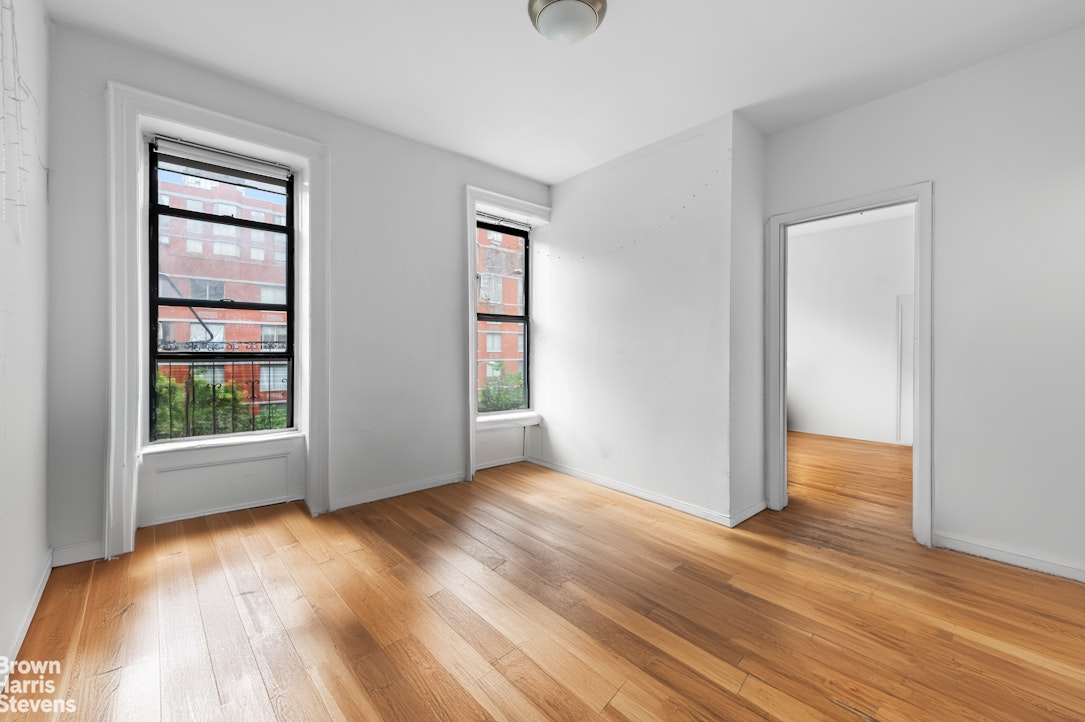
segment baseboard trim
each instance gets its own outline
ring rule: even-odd
[[[36,590],[31,599],[12,643],[12,648],[8,650],[3,650],[8,660],[17,659],[20,650],[42,597],[54,564],[53,549],[46,549],[41,567],[40,578]],[[3,673],[0,677],[0,690],[5,690],[7,682],[8,674]]]
[[[52,552],[52,567],[58,567],[88,561],[102,559],[104,555],[104,548],[102,539],[97,539],[91,541],[54,548]]]
[[[514,457],[501,460],[489,461],[475,467],[475,471],[522,462],[527,461],[528,460],[526,456],[521,456],[517,457]]]
[[[333,498],[332,511],[339,509],[380,500],[450,484],[464,481],[463,473],[442,476],[429,479],[401,484],[370,490],[349,495],[337,500]]]
[[[1085,583],[1085,568],[1040,558],[1027,554],[958,535],[936,532],[931,534],[933,546],[969,554],[1016,566]]]
[[[526,461],[566,474],[573,477],[654,503],[721,525],[732,528],[749,517],[735,517],[632,486],[615,480],[561,464],[528,456]]]
[[[732,522],[731,526],[733,527],[742,523],[768,508],[766,500],[762,499],[757,502],[734,514],[730,515]]]
[[[205,509],[157,518],[146,521],[141,520],[139,526],[150,526],[213,515],[215,514],[292,502],[305,499],[303,495],[288,495],[286,496],[219,507]]]

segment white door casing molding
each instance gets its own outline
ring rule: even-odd
[[[766,328],[765,345],[766,404],[766,492],[769,509],[782,510],[787,504],[786,318],[787,228],[795,224],[905,203],[916,203],[914,303],[915,345],[913,419],[913,534],[919,543],[930,546],[932,542],[933,497],[932,436],[933,377],[932,300],[933,185],[930,181],[817,207],[772,216],[766,226]]]
[[[298,394],[294,402],[297,431],[307,442],[305,500],[314,514],[329,509],[327,472],[328,416],[328,323],[330,262],[328,225],[330,194],[328,147],[302,137],[112,82],[107,87],[109,134],[108,156],[110,259],[110,312],[109,317],[110,361],[108,438],[103,538],[103,558],[133,551],[136,525],[136,493],[143,449],[149,442],[147,394],[150,379],[144,351],[149,343],[147,264],[148,260],[147,157],[148,137],[157,134],[178,137],[288,165],[296,171],[297,219],[297,327],[299,340],[295,357]],[[216,447],[245,446],[273,436],[205,439],[183,443],[190,447],[205,443]]]

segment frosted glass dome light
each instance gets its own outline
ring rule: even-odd
[[[594,32],[602,22],[606,12],[606,0],[530,0],[528,10],[534,26],[544,36],[554,42],[568,44],[579,42]]]

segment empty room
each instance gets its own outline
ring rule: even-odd
[[[1078,0],[611,0],[481,0],[453,3],[0,0],[3,123],[0,150],[0,720],[150,720],[1083,720],[1085,713],[1085,478],[1081,468],[1085,285],[1085,6]]]

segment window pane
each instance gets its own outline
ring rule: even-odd
[[[478,312],[511,315],[524,315],[525,310],[524,287],[524,239],[518,236],[478,229],[476,239],[478,287]]]
[[[230,175],[228,170],[218,173],[200,168],[187,167],[160,157],[158,175],[159,192],[189,196],[186,205],[187,209],[235,217],[259,218],[264,222],[285,225],[286,202],[285,186],[271,182],[266,183]]]
[[[290,248],[287,222],[292,207],[291,182],[285,178],[271,178],[219,164],[214,151],[203,150],[190,159],[165,153],[152,154],[149,167],[156,175],[160,204],[149,204],[153,228],[158,230],[158,244],[151,247],[150,280],[155,292],[150,300],[151,313],[158,318],[157,337],[151,354],[153,367],[158,370],[150,403],[152,421],[150,437],[154,440],[287,428],[291,410],[293,324],[287,308],[289,279],[287,270]],[[274,310],[237,308],[246,305],[265,304]],[[265,225],[260,229],[240,225],[252,222]],[[209,305],[205,308],[189,305],[198,301]],[[207,218],[179,216],[187,212]]]
[[[237,227],[162,215],[159,219],[159,235],[186,236],[185,248],[161,245],[159,253],[159,298],[196,298],[216,300],[226,298],[236,301],[261,302],[261,287],[272,283],[285,289],[287,269],[285,250],[270,261],[255,265],[248,260],[263,257],[265,241],[254,242],[249,234],[241,234],[239,240],[222,240],[223,236],[238,239],[234,232],[243,230]],[[216,279],[225,285],[218,296],[201,295],[201,286],[192,284],[195,279]],[[286,234],[270,233],[276,242],[286,246]],[[204,239],[212,252],[210,256],[193,257],[204,250]]]
[[[286,330],[287,314],[282,311],[264,311],[258,310],[191,308],[186,306],[160,305],[159,310],[158,353],[226,352],[249,353],[286,351]]]
[[[155,439],[166,439],[245,432],[258,430],[286,428],[287,416],[285,405],[289,375],[289,365],[285,362],[266,363],[259,361],[202,363],[158,361],[155,389]]]
[[[479,413],[527,408],[524,379],[524,350],[517,340],[523,338],[524,324],[517,322],[505,322],[501,323],[479,322],[478,327],[478,365],[477,374],[478,408]]]

